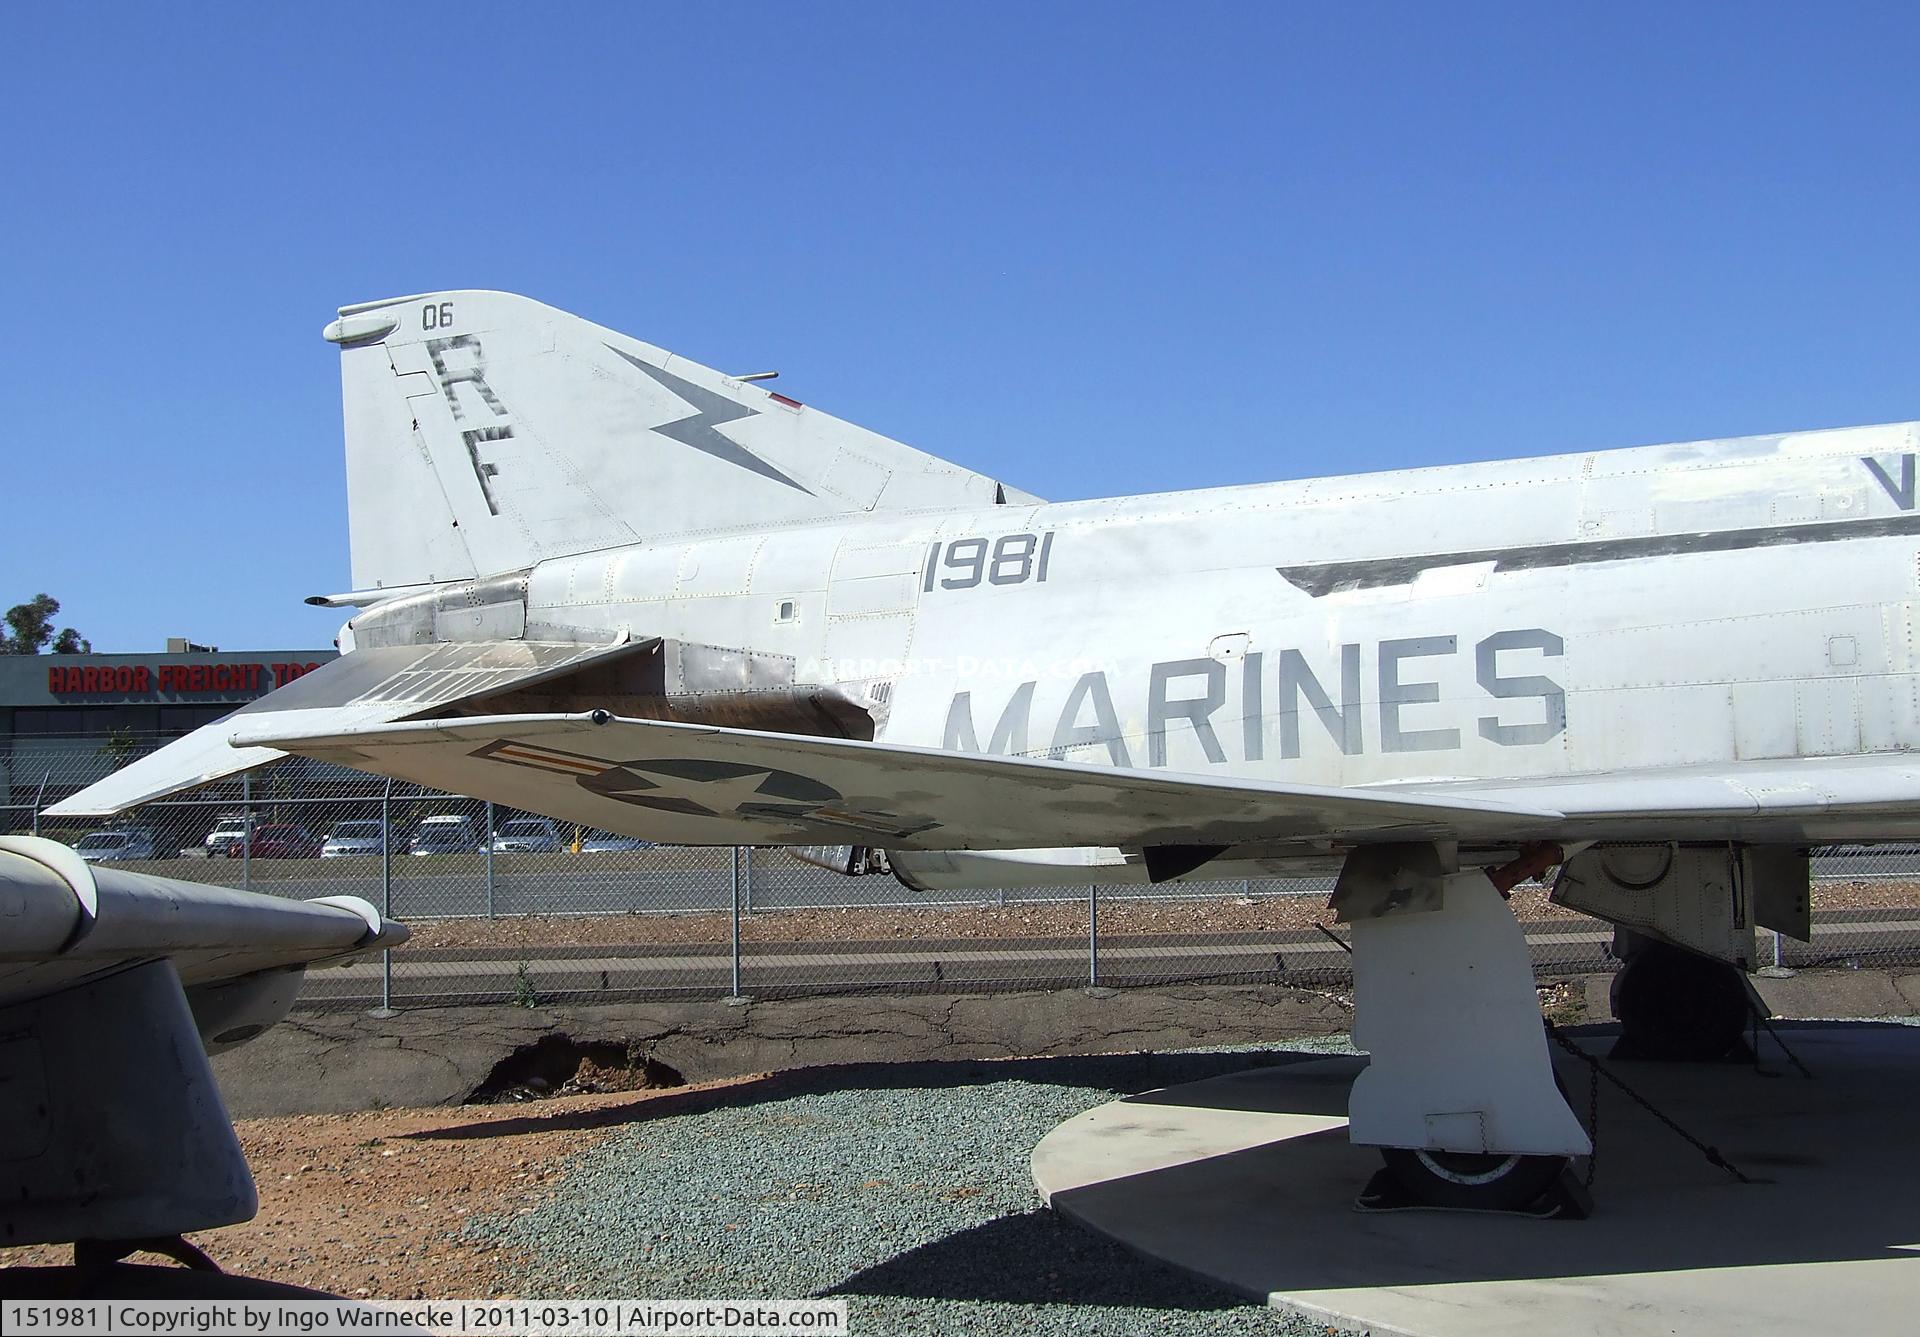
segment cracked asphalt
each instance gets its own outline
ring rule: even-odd
[[[549,1035],[619,1041],[696,1083],[809,1065],[876,1061],[1073,1055],[1268,1043],[1280,1038],[1344,1033],[1350,1022],[1351,999],[1342,990],[1246,985],[1210,985],[1092,991],[1082,989],[994,994],[865,994],[758,1001],[735,1007],[718,1000],[525,1009],[508,1006],[412,1009],[384,1019],[360,1013],[298,1011],[260,1039],[212,1060],[231,1112],[238,1117],[448,1105],[465,1101],[503,1059]],[[1881,968],[1804,971],[1788,979],[1755,978],[1754,984],[1778,1015],[1790,1017],[1892,1017],[1920,1013],[1920,969]],[[1567,1009],[1555,1013],[1562,1022],[1608,1019],[1610,974],[1566,979]]]
[[[454,1104],[467,1099],[503,1059],[549,1035],[622,1042],[695,1083],[811,1065],[897,1060],[1006,1058],[1267,1043],[1277,1037],[1342,1033],[1350,1022],[1350,1003],[1338,992],[1250,985],[1104,991],[1069,990],[991,995],[868,995],[760,1001],[732,1007],[720,1000],[533,1009],[498,1006],[409,1010],[385,1019],[354,1013],[298,1011],[257,1041],[213,1060],[230,1110],[238,1117]]]

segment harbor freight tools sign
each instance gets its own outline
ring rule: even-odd
[[[0,1307],[0,1330],[10,1335],[46,1334],[57,1337],[275,1337],[284,1334],[471,1334],[475,1337],[587,1337],[599,1334],[635,1334],[641,1337],[840,1337],[848,1332],[847,1300],[722,1300],[676,1301],[625,1300],[505,1301],[463,1300],[405,1302],[256,1299],[225,1301],[9,1301]]]
[[[47,670],[47,690],[60,698],[78,695],[124,699],[209,694],[226,697],[263,695],[321,667],[318,662],[220,662],[195,663],[51,665]]]

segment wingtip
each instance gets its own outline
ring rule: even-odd
[[[42,809],[40,813],[41,817],[70,818],[105,818],[117,815],[125,809],[115,807],[84,805],[75,805],[70,802],[61,802]]]

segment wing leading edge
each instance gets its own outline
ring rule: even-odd
[[[1003,849],[1084,845],[1226,845],[1275,840],[1326,839],[1359,842],[1483,837],[1502,840],[1558,823],[1561,813],[1525,803],[1112,769],[1065,762],[614,717],[604,714],[481,717],[354,728],[327,734],[238,731],[234,745],[270,747],[603,828],[677,844],[862,844],[914,850]]]

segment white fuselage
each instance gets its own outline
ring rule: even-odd
[[[1895,425],[1114,499],[838,520],[652,542],[542,562],[529,578],[527,634],[659,636],[792,658],[797,683],[837,684],[871,708],[883,740],[1348,786],[1458,779],[1522,778],[1913,749],[1920,740],[1913,639],[1920,518],[1914,511],[1914,427]]]

